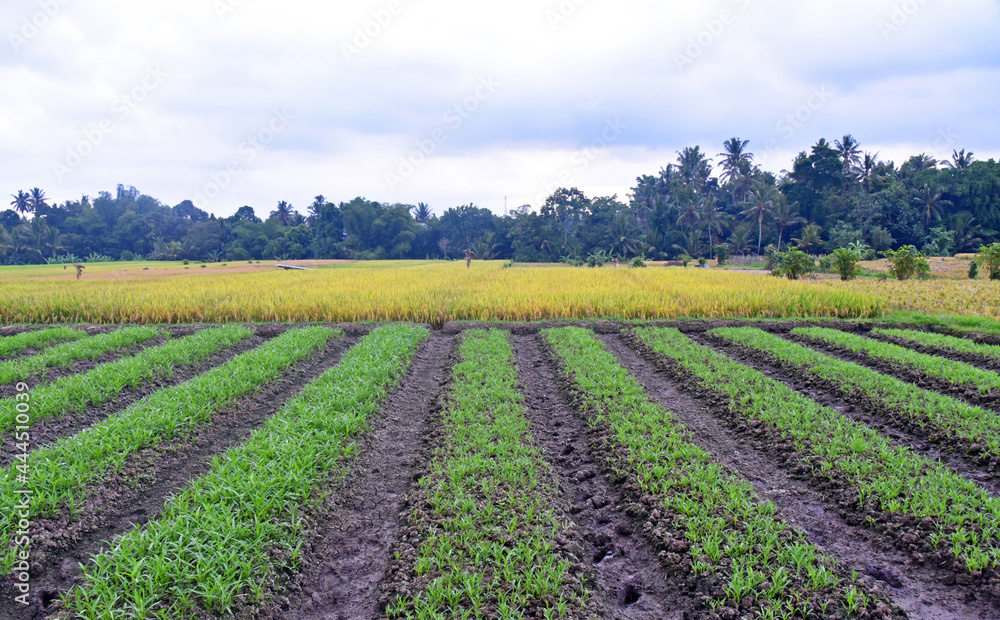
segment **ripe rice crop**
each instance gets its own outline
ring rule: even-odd
[[[470,271],[462,263],[356,263],[308,272],[277,272],[217,275],[210,278],[194,276],[151,276],[147,279],[105,280],[0,279],[0,323],[157,323],[288,321],[407,321],[436,324],[456,320],[493,320],[514,321],[600,317],[659,319],[686,317],[876,317],[890,306],[875,295],[749,274],[710,270],[649,267],[645,269],[589,269],[557,266],[543,269],[503,269],[501,263],[475,263]]]

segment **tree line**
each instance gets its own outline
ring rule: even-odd
[[[49,200],[40,187],[12,194],[11,208],[0,213],[0,253],[4,264],[147,259],[153,260],[382,259],[459,258],[469,248],[478,259],[510,259],[521,262],[577,262],[596,252],[628,258],[642,256],[652,260],[760,254],[793,246],[813,255],[848,246],[881,252],[911,245],[932,256],[976,251],[982,244],[996,240],[1000,226],[1000,163],[976,160],[972,152],[956,151],[950,160],[940,161],[926,154],[915,155],[899,165],[863,150],[857,140],[848,135],[831,143],[824,138],[795,158],[789,170],[776,175],[758,167],[746,139],[727,139],[720,153],[712,157],[698,146],[686,148],[656,174],[638,176],[629,196],[588,197],[577,188],[559,188],[537,210],[525,205],[501,216],[472,204],[449,208],[437,216],[427,204],[391,204],[361,198],[335,203],[320,195],[301,213],[284,200],[262,215],[245,205],[230,217],[215,217],[186,200],[172,208],[130,186],[58,204]]]

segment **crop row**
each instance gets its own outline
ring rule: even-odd
[[[208,474],[191,482],[165,508],[161,517],[120,537],[85,570],[86,585],[70,593],[66,605],[82,618],[133,617],[143,618],[218,617],[236,613],[238,608],[259,603],[282,572],[298,563],[303,545],[304,512],[321,499],[326,480],[343,471],[344,462],[358,452],[354,442],[391,389],[401,381],[419,344],[430,334],[426,329],[412,326],[392,326],[376,329],[350,350],[339,364],[309,384],[242,444],[215,458]],[[311,334],[329,338],[332,329]]]
[[[711,332],[735,344],[762,354],[781,365],[793,368],[830,385],[848,399],[867,397],[876,415],[883,415],[883,411],[902,418],[903,426],[916,429],[918,433],[943,443],[957,446],[963,452],[971,452],[990,462],[1000,462],[1000,417],[995,413],[938,393],[926,390],[854,363],[843,361],[755,328],[722,328]]]
[[[39,330],[27,332],[11,336],[0,338],[0,358],[6,358],[20,353],[28,349],[40,349],[53,344],[81,339],[87,336],[86,332],[66,327],[58,327],[56,328]]]
[[[42,385],[28,391],[28,402],[32,403],[30,410],[30,419],[33,424],[45,419],[84,411],[88,406],[99,406],[127,388],[134,388],[152,380],[171,376],[175,367],[192,366],[250,336],[252,332],[245,327],[233,325],[202,330],[188,336],[142,351],[134,356],[102,364],[84,373],[63,377],[51,383]],[[11,431],[17,423],[19,401],[14,398],[0,400],[0,433]]]
[[[873,430],[815,402],[786,386],[705,346],[695,343],[675,329],[644,328],[634,330],[640,341],[660,355],[677,364],[701,386],[726,398],[731,412],[736,416],[766,424],[782,437],[790,439],[805,471],[848,489],[857,508],[866,512],[871,523],[885,522],[889,530],[899,534],[900,521],[917,525],[906,533],[924,540],[930,550],[937,549],[942,557],[948,552],[969,571],[974,572],[1000,564],[1000,501],[988,495],[984,489],[962,478],[940,463],[915,454],[909,449],[892,445],[888,439]]]
[[[550,498],[559,494],[550,479],[552,474],[533,440],[524,414],[523,397],[517,390],[517,370],[507,332],[496,330],[466,330],[459,352],[461,360],[453,369],[455,379],[443,421],[446,437],[421,481],[419,505],[413,517],[420,550],[411,559],[415,577],[410,592],[388,606],[388,617],[427,618],[485,618],[496,612],[502,618],[575,616],[583,596],[581,580],[571,573],[571,563],[556,550],[556,539],[567,527],[552,510]]]
[[[854,617],[874,611],[878,601],[839,576],[833,561],[819,553],[802,535],[787,527],[776,515],[774,505],[758,498],[752,486],[715,462],[709,453],[697,446],[676,416],[648,399],[642,387],[587,329],[567,328],[543,332],[582,407],[589,413],[591,424],[608,428],[614,446],[611,452],[619,456],[614,468],[645,495],[655,498],[658,544],[667,551],[662,556],[678,573],[706,576],[713,582],[713,591],[702,598],[704,605],[722,614],[751,609],[757,618],[825,617],[834,612]]]
[[[30,493],[29,517],[51,516],[62,508],[73,514],[80,502],[91,493],[90,486],[107,472],[115,470],[140,449],[155,447],[167,441],[184,436],[207,421],[237,398],[257,392],[293,364],[309,357],[340,331],[323,327],[311,327],[290,331],[183,384],[157,391],[121,412],[73,436],[37,450],[30,454],[30,467],[23,463],[16,463],[0,472],[0,503],[14,506],[22,493]],[[16,531],[17,517],[13,511],[0,515],[0,573],[5,573],[13,563],[14,549],[6,547]]]
[[[866,338],[862,336],[828,328],[798,328],[792,330],[792,334],[866,355],[874,359],[890,362],[922,373],[928,376],[942,379],[954,386],[973,387],[983,394],[988,394],[993,390],[1000,390],[1000,374],[978,368],[971,365],[940,357],[917,352],[898,345]]]
[[[872,330],[873,334],[900,339],[921,345],[938,348],[956,353],[979,355],[1000,362],[1000,346],[977,343],[968,339],[934,333],[911,330],[889,329],[876,328]]]
[[[107,353],[145,342],[159,337],[170,336],[162,330],[139,326],[126,328],[93,336],[88,336],[47,349],[36,355],[30,357],[11,360],[0,363],[0,385],[21,381],[33,375],[54,367],[68,366],[74,362],[95,359]]]

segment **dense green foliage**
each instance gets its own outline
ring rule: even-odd
[[[726,596],[705,602],[714,610],[726,605],[737,610],[748,596],[759,608],[759,618],[785,618],[798,614],[809,617],[811,609],[830,607],[829,611],[843,611],[851,618],[864,604],[849,605],[847,591],[854,588],[840,580],[830,559],[823,556],[799,534],[787,527],[776,515],[775,505],[759,499],[751,484],[734,476],[692,441],[692,437],[675,416],[647,398],[642,387],[587,329],[566,328],[543,332],[582,407],[591,415],[591,424],[609,427],[617,449],[623,451],[625,465],[619,473],[640,487],[642,493],[655,497],[659,507],[683,533],[693,569],[700,574],[721,576]]]
[[[974,445],[978,447],[976,452],[1000,459],[1000,417],[995,413],[935,392],[929,391],[850,362],[843,361],[760,330],[751,328],[722,328],[713,332],[732,342],[762,353],[809,376],[815,377],[833,384],[845,399],[853,399],[860,395],[866,396],[879,407],[874,413],[880,416],[887,412],[917,424],[923,433],[958,444],[968,453]],[[922,354],[895,347],[915,356]],[[876,341],[875,345],[894,346]]]
[[[901,281],[910,279],[914,277],[927,277],[930,272],[930,267],[928,262],[921,252],[911,245],[907,245],[897,250],[887,250],[886,255],[890,274]]]
[[[643,328],[635,330],[638,337],[659,354],[674,361],[693,376],[701,386],[727,397],[732,414],[766,424],[794,442],[796,449],[805,459],[800,462],[815,475],[840,480],[856,492],[859,506],[869,511],[869,515],[907,515],[918,520],[929,519],[934,528],[923,534],[937,547],[950,548],[971,572],[1000,565],[1000,501],[976,484],[961,477],[944,465],[896,445],[884,435],[808,398],[785,385],[708,347],[695,343],[676,329]]]
[[[16,359],[0,363],[0,384],[7,384],[23,380],[38,373],[44,373],[48,368],[63,367],[79,361],[96,359],[102,355],[164,336],[169,337],[168,333],[157,329],[144,327],[129,327],[102,334],[82,338],[49,348],[34,356]]]
[[[17,335],[0,338],[0,358],[6,358],[20,353],[28,349],[40,349],[47,346],[83,338],[87,335],[86,332],[66,327],[58,327],[56,328],[39,330],[22,333]]]
[[[251,335],[251,331],[239,324],[206,330],[145,350],[134,356],[103,364],[83,373],[63,377],[51,383],[36,387],[29,392],[32,423],[51,417],[84,411],[86,407],[103,404],[127,388],[133,388],[157,378],[169,377],[176,366],[191,366]],[[17,399],[9,398],[0,401],[0,433],[14,429],[17,414]]]
[[[490,607],[506,618],[537,617],[536,609],[548,618],[565,618],[568,607],[580,605],[580,581],[570,573],[571,562],[555,551],[557,538],[567,527],[550,505],[559,494],[548,465],[532,437],[518,388],[518,374],[507,332],[496,330],[466,330],[459,352],[461,360],[453,369],[455,379],[443,420],[446,437],[421,481],[422,500],[414,524],[420,545],[414,564],[420,590],[411,598],[400,598],[386,609],[389,618],[488,618]]]
[[[927,346],[934,347],[959,353],[977,354],[1000,361],[1000,346],[977,343],[965,338],[960,338],[936,333],[910,330],[876,328],[872,332],[878,335],[887,336],[909,341]]]
[[[119,538],[87,568],[86,586],[71,593],[68,606],[83,618],[132,617],[224,617],[233,613],[237,601],[246,607],[255,604],[267,594],[266,581],[298,562],[303,542],[303,509],[323,494],[322,483],[340,471],[339,465],[358,452],[354,440],[368,425],[368,419],[377,411],[388,392],[401,380],[418,345],[428,336],[427,329],[411,326],[393,326],[376,329],[346,354],[341,363],[308,385],[244,443],[215,458],[210,472],[188,484],[164,509],[161,517]]]
[[[119,186],[116,193],[50,205],[41,190],[13,194],[12,209],[0,213],[0,249],[7,263],[141,258],[207,260],[334,258],[460,258],[470,248],[478,259],[506,258],[523,262],[583,260],[597,250],[627,258],[643,255],[658,260],[680,257],[709,258],[719,254],[737,256],[790,241],[812,255],[861,242],[878,252],[911,244],[929,255],[976,251],[983,242],[993,240],[1000,225],[1000,163],[975,161],[971,153],[956,153],[952,162],[940,162],[922,153],[897,166],[862,151],[851,135],[831,144],[823,139],[798,157],[779,178],[755,165],[746,140],[726,140],[715,171],[710,157],[698,147],[687,148],[657,174],[639,176],[629,197],[588,197],[575,188],[558,188],[536,210],[524,205],[502,216],[470,204],[432,213],[430,206],[380,203],[362,198],[336,204],[319,195],[302,216],[284,200],[262,220],[249,205],[229,217],[217,218],[187,201],[171,208],[133,188]]]
[[[239,397],[258,392],[293,364],[311,356],[331,338],[343,332],[324,327],[312,327],[292,330],[214,369],[180,385],[159,390],[128,408],[70,437],[33,451],[28,474],[19,470],[16,464],[0,471],[0,501],[15,506],[19,490],[27,489],[31,492],[30,517],[54,516],[62,509],[75,514],[81,501],[95,490],[90,486],[106,472],[117,470],[135,452],[187,435]],[[17,525],[17,511],[0,514],[0,573],[5,573],[13,563],[15,549],[8,546]]]

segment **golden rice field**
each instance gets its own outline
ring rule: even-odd
[[[81,281],[65,274],[61,267],[0,268],[0,323],[174,323],[244,321],[373,321],[411,321],[437,324],[453,320],[512,321],[606,317],[628,319],[668,319],[690,317],[875,317],[894,308],[876,287],[848,287],[811,282],[794,282],[753,274],[709,270],[651,267],[644,269],[593,269],[556,266],[538,269],[505,269],[501,262],[475,263],[470,271],[460,262],[380,262],[328,265],[306,272],[267,270],[252,271],[218,268],[188,272],[171,270],[121,274],[121,267],[88,271]]]
[[[930,314],[969,315],[995,319],[1000,318],[1000,282],[981,279],[973,281],[969,279],[913,281],[900,282],[860,279],[848,283],[832,282],[827,284],[840,290],[873,296],[883,301],[885,307],[891,310],[902,310]]]

